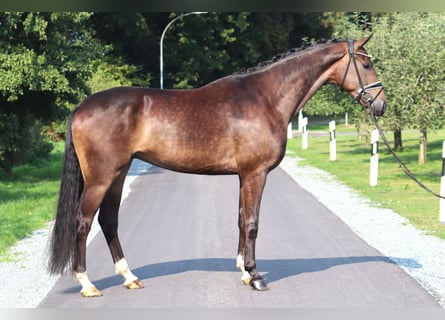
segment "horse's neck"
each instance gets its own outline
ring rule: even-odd
[[[334,47],[314,48],[313,51],[303,52],[299,55],[285,59],[276,63],[269,68],[268,73],[272,80],[271,83],[274,88],[271,92],[275,95],[275,106],[288,123],[292,118],[305,104],[315,93],[318,89],[328,81],[332,73],[331,68],[335,62],[339,60],[345,52],[339,45],[338,48]]]

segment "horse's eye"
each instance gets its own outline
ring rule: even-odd
[[[371,68],[371,64],[366,62],[367,63],[363,63],[363,67],[366,69],[370,69]]]

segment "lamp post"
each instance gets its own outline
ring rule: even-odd
[[[189,13],[185,13],[178,16],[169,22],[164,29],[161,36],[160,43],[160,88],[163,89],[163,40],[167,30],[175,21],[183,17],[194,14],[203,14],[208,12],[187,12]]]

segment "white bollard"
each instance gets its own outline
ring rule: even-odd
[[[290,122],[288,126],[287,134],[287,138],[290,139],[292,139],[292,122]]]
[[[308,147],[308,134],[307,130],[308,118],[306,117],[304,117],[302,121],[302,149],[307,149]]]
[[[371,132],[371,148],[370,169],[370,186],[376,186],[378,181],[378,153],[379,135],[379,131],[376,129]]]
[[[336,161],[336,143],[335,130],[336,126],[335,121],[331,121],[332,122],[329,122],[330,141],[330,161]]]
[[[440,190],[440,194],[443,198],[445,195],[445,141],[443,141],[442,163],[441,181]],[[440,198],[440,212],[439,219],[440,223],[445,223],[445,199]]]
[[[302,126],[303,116],[302,109],[301,109],[298,114],[298,132],[302,133],[300,132],[304,131],[302,130],[303,124]]]

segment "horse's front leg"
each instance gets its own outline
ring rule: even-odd
[[[243,193],[240,189],[239,202],[239,219],[238,223],[239,229],[239,236],[238,253],[236,261],[236,266],[241,270],[242,274],[241,280],[244,284],[248,285],[251,280],[251,275],[245,269],[245,255],[246,237],[245,226],[244,199]]]
[[[268,289],[264,280],[256,270],[255,249],[255,245],[258,232],[259,214],[261,199],[266,179],[266,172],[254,173],[246,175],[240,175],[240,198],[239,221],[240,234],[237,261],[237,265],[243,273],[242,280],[245,284],[250,284],[255,290],[263,291]]]

